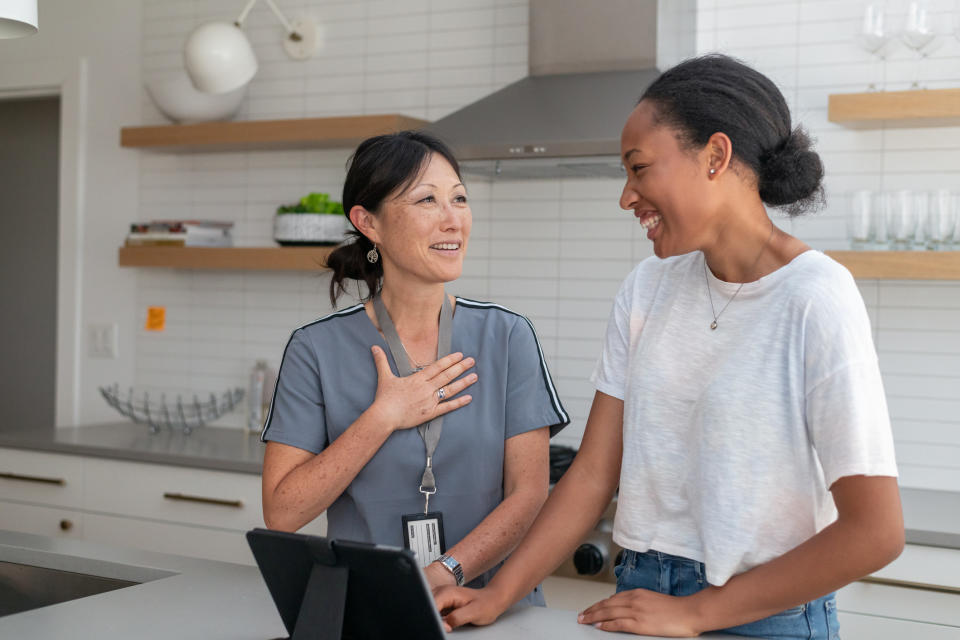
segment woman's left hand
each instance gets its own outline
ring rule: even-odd
[[[697,611],[690,597],[671,596],[644,589],[633,589],[623,591],[590,606],[577,617],[580,624],[591,624],[604,631],[619,631],[642,635],[677,637],[696,637],[702,632],[696,623]]]

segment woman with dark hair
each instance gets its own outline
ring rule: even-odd
[[[841,265],[776,227],[763,204],[782,207],[793,217],[821,203],[823,167],[804,130],[792,126],[789,110],[778,88],[762,74],[726,56],[712,55],[686,61],[662,74],[645,92],[623,128],[620,147],[627,177],[620,203],[646,230],[657,256],[640,262],[624,282],[614,302],[604,348],[592,378],[597,390],[579,453],[518,548],[488,587],[477,592],[443,588],[435,596],[449,626],[488,623],[562,561],[593,527],[619,485],[613,540],[626,549],[617,568],[617,593],[580,613],[579,621],[609,631],[689,637],[712,629],[761,638],[837,638],[835,590],[890,563],[902,550],[904,535],[890,425],[867,313],[853,278]]]
[[[548,494],[548,438],[569,422],[552,382],[532,326],[527,319],[500,306],[447,295],[444,284],[459,278],[471,230],[471,211],[456,159],[442,142],[416,131],[371,137],[359,145],[350,162],[343,191],[344,210],[355,229],[352,240],[329,255],[331,302],[335,305],[347,279],[365,282],[366,300],[295,330],[285,350],[264,432],[263,503],[265,524],[272,529],[295,531],[326,511],[329,537],[412,548],[433,588],[448,584],[483,586],[524,534]],[[543,605],[542,592],[532,584],[525,600]]]

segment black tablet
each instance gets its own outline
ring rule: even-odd
[[[312,639],[321,640],[370,640],[400,636],[431,640],[443,638],[445,633],[428,584],[411,551],[405,549],[260,529],[254,529],[246,533],[248,543],[285,626],[292,640]]]

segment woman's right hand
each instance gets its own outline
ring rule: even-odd
[[[466,624],[481,625],[488,625],[493,623],[507,608],[491,587],[487,587],[476,589],[464,587],[442,586],[435,590],[434,595],[435,603],[442,617],[447,631]]]
[[[478,380],[475,373],[458,378],[476,363],[472,357],[464,358],[462,353],[452,353],[429,365],[420,371],[405,377],[397,377],[392,372],[386,355],[380,347],[372,346],[372,352],[378,375],[378,384],[374,402],[371,407],[390,429],[406,429],[423,424],[434,418],[464,406],[472,400],[471,395],[457,395]],[[444,391],[443,401],[439,397],[438,392],[442,387]]]

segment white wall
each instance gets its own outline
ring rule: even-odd
[[[255,357],[267,357],[276,367],[291,329],[329,311],[323,274],[196,272],[116,268],[116,251],[128,221],[164,216],[235,219],[240,244],[267,245],[274,206],[316,189],[339,193],[347,151],[273,151],[209,154],[175,154],[121,150],[116,141],[121,124],[163,122],[141,87],[141,77],[178,68],[182,42],[192,26],[210,18],[232,19],[239,6],[231,0],[145,0],[141,2],[44,0],[41,4],[41,33],[34,38],[0,43],[1,60],[27,63],[53,56],[90,58],[90,84],[82,300],[84,321],[120,321],[121,359],[81,361],[82,423],[115,418],[95,392],[96,385],[116,381],[174,393],[242,386]],[[327,26],[326,48],[306,64],[289,61],[280,48],[278,27],[262,2],[246,22],[262,65],[240,117],[260,118],[391,112],[434,119],[525,74],[526,0],[373,0],[314,2],[284,0],[279,4],[292,16],[308,12]],[[552,370],[575,423],[557,440],[577,444],[593,392],[586,379],[597,355],[610,302],[621,278],[650,251],[636,224],[616,206],[620,183],[609,180],[550,180],[488,183],[469,181],[476,223],[465,275],[451,290],[466,296],[496,300],[530,316],[537,327]],[[814,132],[827,165],[830,206],[824,214],[795,223],[777,220],[818,249],[844,247],[842,215],[850,192],[858,188],[938,187],[960,185],[960,128],[850,130],[826,121],[826,97],[829,92],[861,90],[877,66],[851,43],[860,6],[857,0],[700,0],[698,40],[700,51],[721,50],[741,56],[779,81],[798,118]],[[960,375],[960,284],[870,282],[860,284],[875,326],[905,485],[958,489],[960,482],[960,402],[955,391]],[[960,79],[960,44],[951,39],[925,65],[930,86],[956,86]],[[884,67],[891,88],[905,87],[914,69],[902,46]],[[146,305],[167,305],[168,330],[160,335],[142,330]],[[229,427],[243,424],[238,412],[222,422]]]
[[[0,86],[16,95],[18,86],[30,86],[40,78],[70,77],[74,94],[66,108],[61,136],[79,133],[83,143],[62,150],[70,154],[63,165],[80,184],[75,185],[83,203],[61,202],[61,227],[76,227],[76,237],[61,238],[61,260],[67,261],[58,286],[72,290],[60,293],[61,304],[75,293],[79,296],[79,326],[59,338],[58,351],[70,350],[57,366],[69,362],[71,371],[58,373],[58,379],[67,387],[76,382],[78,394],[68,388],[58,388],[59,417],[66,424],[117,419],[99,397],[95,387],[106,382],[130,380],[133,375],[133,325],[136,273],[117,269],[117,250],[129,222],[137,219],[138,153],[119,147],[119,127],[139,121],[141,5],[123,0],[44,0],[39,3],[39,34],[14,40],[0,40]],[[91,322],[120,323],[119,360],[86,358],[86,327]],[[86,60],[86,73],[79,72],[82,58]],[[4,212],[0,215],[26,215],[25,212]]]

